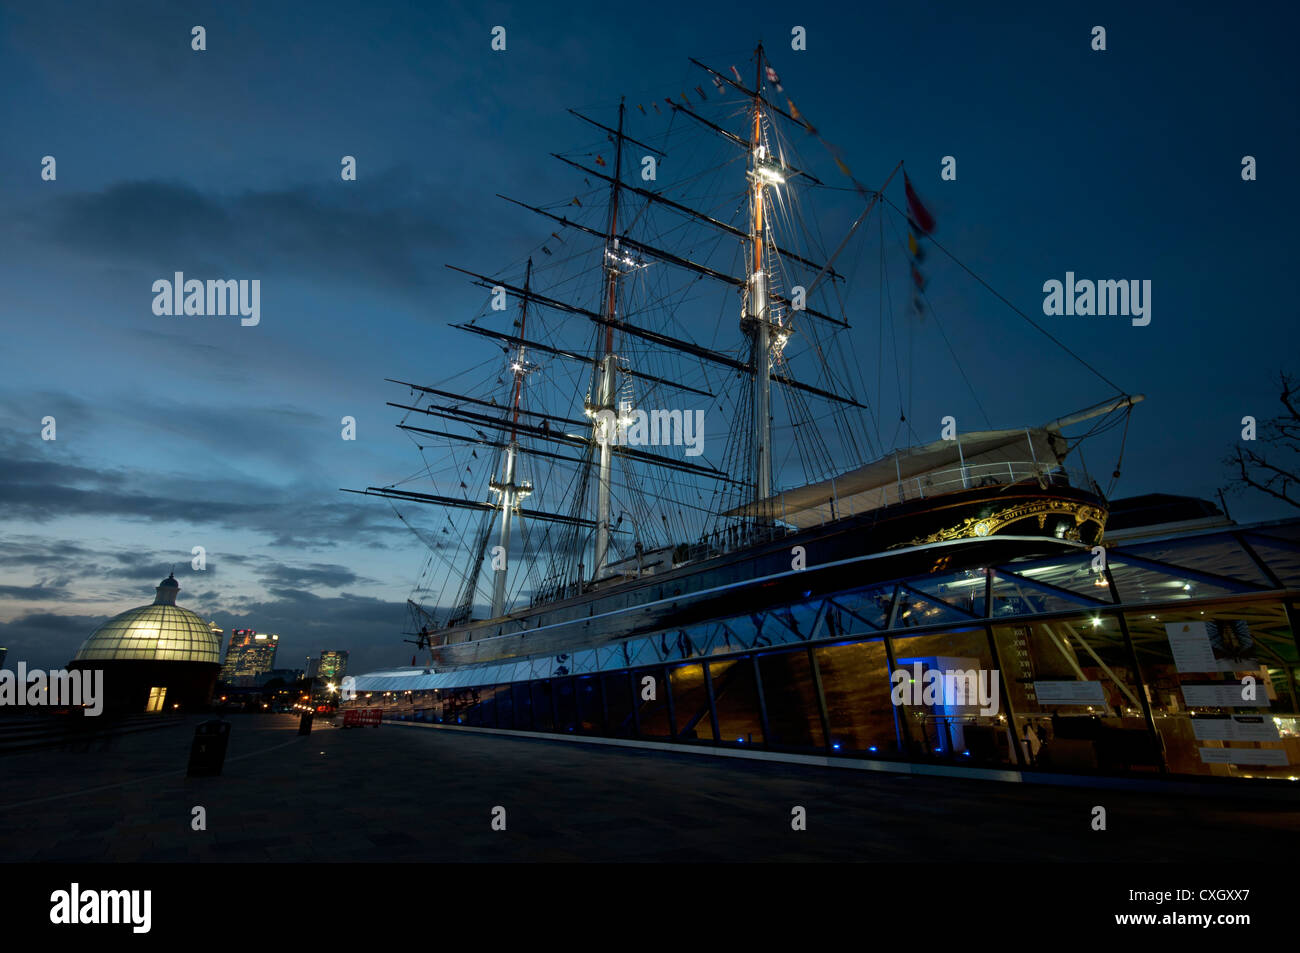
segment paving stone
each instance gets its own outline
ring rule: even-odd
[[[1070,861],[1234,860],[1245,841],[1283,850],[1300,846],[1300,806],[1291,803],[1145,792],[1069,788],[851,771],[428,729],[328,730],[299,738],[293,716],[234,716],[227,762],[221,777],[185,777],[192,724],[115,738],[111,749],[0,755],[0,859],[7,861],[299,862],[708,861],[985,861],[1055,859]],[[1092,832],[1089,822],[1093,804],[1107,806],[1108,832]],[[790,830],[792,806],[807,808],[808,830]],[[507,807],[507,831],[491,830],[491,808]],[[208,831],[190,830],[193,806],[206,808]]]

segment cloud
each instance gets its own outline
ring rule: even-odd
[[[17,534],[0,539],[0,566],[13,566],[31,568],[41,568],[56,567],[61,569],[88,565],[100,556],[98,552],[75,542],[23,534]]]
[[[91,632],[106,620],[105,616],[66,615],[56,613],[40,612],[27,614],[7,623],[0,623],[0,646],[8,648],[5,666],[11,670],[18,661],[26,661],[30,667],[47,669],[60,668],[72,659],[81,645]]]
[[[344,649],[350,652],[349,671],[355,673],[408,663],[414,648],[402,642],[407,615],[405,602],[392,602],[368,596],[345,593],[334,596],[321,596],[305,590],[289,587],[274,587],[270,599],[243,602],[236,614],[219,608],[210,616],[227,630],[240,624],[281,636],[276,665],[283,667],[297,667],[298,660],[328,649]]]
[[[66,600],[71,596],[70,591],[63,587],[67,580],[62,580],[53,586],[43,583],[31,586],[0,585],[0,599],[29,600]]]
[[[93,403],[69,395],[45,391],[0,393],[0,413],[16,420],[39,420],[48,413],[58,422],[58,442],[34,445],[32,432],[0,429],[0,459],[8,460],[12,478],[38,483],[50,480],[52,461],[59,464],[58,479],[63,484],[128,487],[128,476],[119,470],[88,466],[84,460],[72,460],[62,447],[93,445],[114,459],[169,459],[191,463],[195,447],[212,454],[215,465],[206,469],[216,472],[269,464],[279,471],[297,474],[317,472],[320,467],[315,458],[338,442],[338,418],[290,403],[251,405],[247,403],[216,405],[199,401],[146,399],[135,390]]]
[[[269,598],[229,602],[221,606],[207,599],[215,593],[201,594],[206,604],[204,614],[229,633],[232,628],[247,627],[281,636],[276,665],[280,667],[300,667],[308,655],[315,657],[325,649],[343,649],[350,652],[349,670],[355,673],[406,664],[415,648],[402,642],[407,614],[406,604],[348,593],[325,597],[297,587],[276,587]],[[0,626],[0,645],[9,649],[7,668],[22,659],[31,667],[58,668],[69,662],[84,641],[108,616],[86,616],[34,611]]]
[[[320,280],[341,278],[399,292],[418,292],[428,289],[434,255],[454,248],[455,228],[470,213],[452,187],[418,180],[406,167],[371,175],[365,183],[349,183],[348,189],[303,187],[244,192],[230,196],[204,191],[184,183],[151,180],[118,182],[99,191],[55,196],[20,214],[23,232],[54,246],[86,255],[98,262],[132,267],[168,279],[177,270],[198,278],[296,276]]]
[[[44,522],[65,517],[112,517],[156,523],[178,523],[246,530],[267,534],[272,545],[305,548],[338,546],[341,540],[354,544],[381,544],[407,532],[383,508],[348,502],[336,491],[298,485],[285,488],[252,479],[218,479],[140,471],[125,468],[95,469],[81,464],[39,457],[17,434],[0,432],[0,504],[7,518]],[[85,555],[85,550],[73,544],[64,544],[69,559]],[[58,565],[54,552],[34,554],[48,565]],[[151,564],[148,576],[163,566]],[[129,578],[146,578],[138,573]]]
[[[173,573],[180,573],[180,581],[184,587],[187,575],[192,571],[189,558],[179,559],[177,554],[162,554],[112,553],[110,557],[118,563],[117,567],[96,569],[96,576],[142,582],[154,586]],[[217,575],[217,564],[215,560],[207,560],[202,571],[205,577]],[[223,554],[222,561],[234,558]]]
[[[260,570],[259,574],[264,581],[288,587],[313,586],[337,587],[354,584],[361,581],[361,577],[342,565],[315,563],[303,568],[274,563],[270,567]]]

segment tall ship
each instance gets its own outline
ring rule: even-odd
[[[1101,543],[1107,519],[1107,497],[1080,462],[1079,440],[1065,431],[1088,420],[1090,434],[1118,425],[1141,397],[1117,390],[1088,410],[1004,429],[960,430],[951,416],[914,426],[903,380],[905,322],[939,322],[926,290],[933,261],[957,260],[935,239],[935,217],[900,162],[876,189],[860,184],[841,153],[796,106],[760,45],[745,70],[692,63],[700,84],[659,100],[623,101],[596,116],[570,111],[585,141],[555,158],[572,178],[572,191],[548,202],[502,194],[502,207],[536,223],[537,244],[524,259],[495,270],[448,265],[485,292],[482,309],[451,326],[483,347],[484,361],[439,380],[390,381],[403,392],[390,402],[424,464],[409,480],[353,491],[384,498],[429,548],[408,632],[432,672],[544,654],[559,656],[664,629],[800,601],[867,582],[983,566],[1024,556],[1087,550]]]

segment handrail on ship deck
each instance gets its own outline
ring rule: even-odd
[[[933,492],[949,492],[957,487],[970,488],[993,485],[1011,485],[1029,479],[1039,479],[1043,488],[1054,485],[1067,486],[1083,489],[1099,497],[1103,495],[1100,487],[1084,470],[1033,462],[1009,462],[967,465],[942,471],[935,471],[897,482],[898,502],[905,501],[904,488],[910,485],[916,486],[918,498],[926,498],[926,488]],[[881,490],[883,496],[887,487]]]

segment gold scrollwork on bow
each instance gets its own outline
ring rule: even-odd
[[[900,545],[911,546],[969,538],[980,538],[996,534],[1005,527],[1028,517],[1037,516],[1041,529],[1048,514],[1065,515],[1073,518],[1075,524],[1065,531],[1063,538],[1078,541],[1081,537],[1080,528],[1087,522],[1096,523],[1100,531],[1104,531],[1107,513],[1103,508],[1084,503],[1061,500],[1051,501],[1037,501],[1015,505],[998,511],[988,516],[966,518],[961,523]]]

